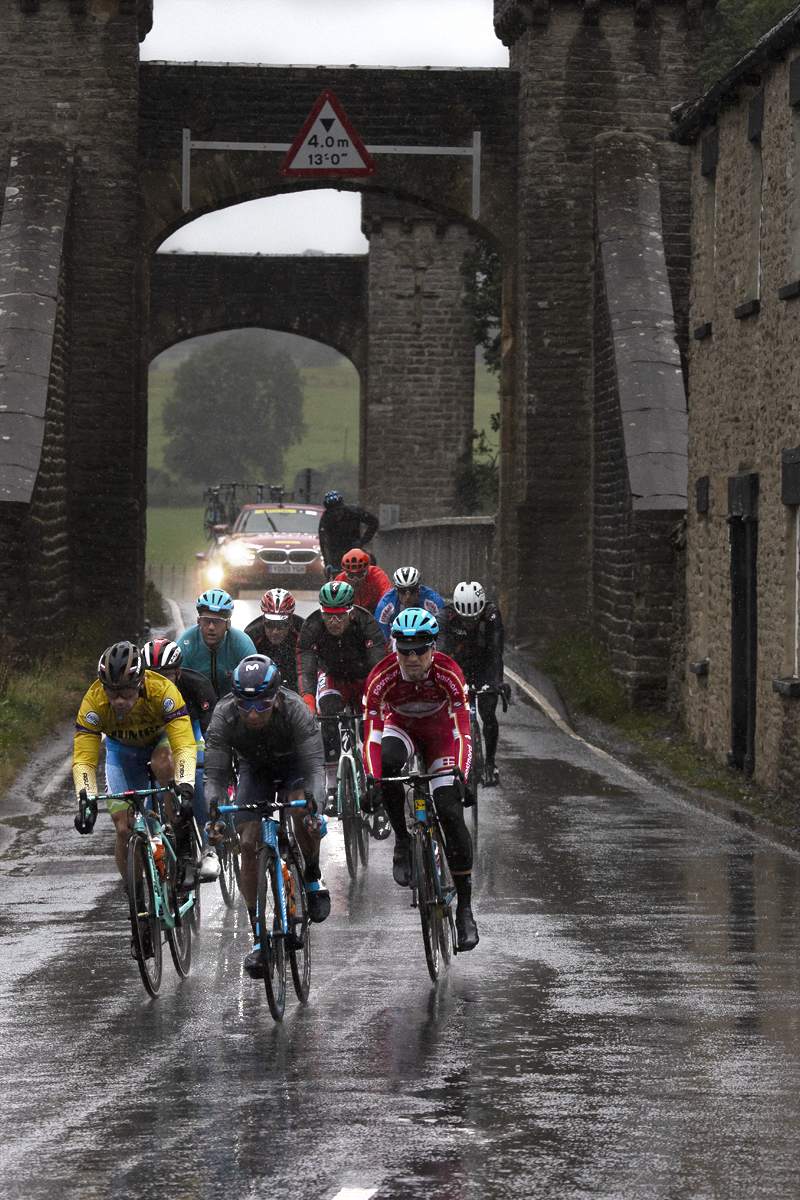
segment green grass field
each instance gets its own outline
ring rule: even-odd
[[[357,463],[359,448],[359,381],[357,372],[348,360],[343,359],[336,367],[301,369],[304,403],[303,413],[308,432],[302,442],[290,448],[285,457],[284,484],[291,486],[297,471],[307,467],[319,469],[339,460]],[[206,547],[202,528],[203,508],[148,508],[147,562],[182,564],[193,560],[195,552]],[[149,380],[148,466],[164,470],[163,457],[165,438],[162,422],[163,404],[172,393],[174,366],[167,370],[151,371]],[[490,415],[498,410],[498,380],[480,362],[476,366],[474,427],[485,430],[490,444],[496,447],[499,436],[490,429]]]

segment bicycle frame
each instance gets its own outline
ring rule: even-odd
[[[247,805],[218,805],[219,813],[233,813],[241,811],[256,812],[260,814],[262,825],[263,848],[271,858],[277,861],[281,859],[279,835],[281,832],[287,839],[293,839],[293,834],[283,822],[280,815],[276,818],[273,814],[275,809],[303,808],[307,807],[307,800],[287,801],[283,802],[271,801]],[[290,932],[285,889],[282,870],[276,873],[282,927],[280,933],[284,936]],[[258,930],[259,938],[272,938],[276,931],[272,930]]]
[[[163,808],[163,788],[153,788],[127,791],[115,794],[99,794],[95,796],[87,796],[87,801],[128,800],[133,814],[132,834],[140,834],[146,841],[148,851],[146,863],[148,872],[153,885],[157,919],[164,930],[173,930],[195,904],[194,889],[191,890],[186,901],[177,907],[175,915],[171,912],[167,897],[167,871],[163,876],[157,868],[154,849],[155,839],[161,837],[166,831],[167,822]],[[165,856],[169,855],[177,868],[177,856],[168,836],[162,839]],[[155,797],[158,811],[145,808],[143,797]]]

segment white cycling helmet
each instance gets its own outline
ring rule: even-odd
[[[464,581],[456,585],[453,596],[453,604],[456,612],[463,617],[476,617],[484,610],[486,602],[484,589],[478,581],[468,582]]]
[[[420,581],[420,573],[418,569],[412,566],[398,568],[394,573],[393,578],[393,582],[396,588],[414,588],[418,586]]]

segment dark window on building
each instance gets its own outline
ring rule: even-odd
[[[719,133],[718,129],[714,129],[702,139],[701,146],[701,174],[706,175],[713,174],[716,170],[718,164],[719,150]]]
[[[748,116],[748,140],[752,142],[760,142],[762,133],[764,100],[764,93],[762,89],[749,103]]]

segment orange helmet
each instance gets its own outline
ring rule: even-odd
[[[370,564],[370,555],[362,549],[353,549],[345,554],[342,560],[342,567],[345,572],[360,572],[369,568]]]

